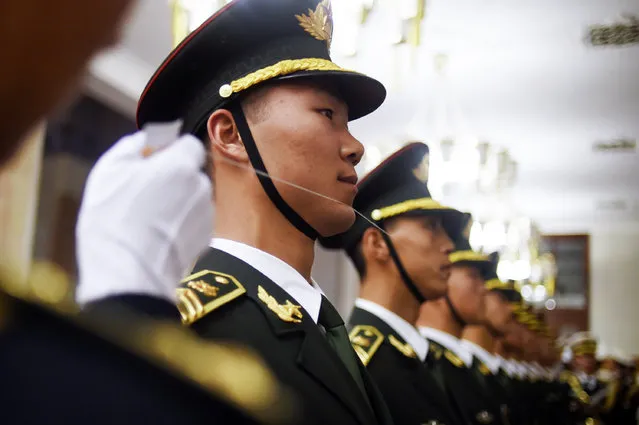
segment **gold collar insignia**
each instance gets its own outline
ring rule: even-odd
[[[450,350],[446,350],[444,354],[444,355],[448,361],[449,361],[455,366],[459,368],[464,366],[465,364],[463,360],[451,351]]]
[[[258,298],[272,311],[282,320],[286,322],[300,323],[303,316],[301,310],[301,306],[292,304],[288,299],[285,304],[279,304],[274,297],[268,294],[264,288],[260,285],[258,288]]]
[[[333,28],[332,12],[332,8],[330,0],[324,0],[319,2],[315,10],[308,9],[308,14],[295,15],[301,27],[314,38],[321,41],[325,41],[329,50],[331,44]]]
[[[482,362],[480,362],[479,366],[479,370],[483,375],[487,376],[492,374],[491,370]]]
[[[414,350],[411,345],[407,343],[403,344],[393,335],[389,335],[388,338],[390,343],[400,352],[407,357],[412,358],[418,358]]]

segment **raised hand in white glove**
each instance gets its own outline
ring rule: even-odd
[[[79,272],[78,303],[82,305],[116,295],[148,295],[175,302],[175,288],[211,240],[213,222],[212,186],[208,177],[201,171],[206,159],[206,153],[202,142],[190,135],[178,137],[176,124],[162,124],[123,138],[101,157],[91,172],[87,181],[76,229],[77,256]],[[158,139],[165,139],[168,145],[149,155],[149,146],[158,146]]]

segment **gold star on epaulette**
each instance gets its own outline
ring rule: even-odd
[[[450,350],[446,350],[444,354],[445,358],[449,361],[455,366],[459,368],[463,367],[465,365],[464,361],[451,351]]]
[[[403,343],[398,340],[394,335],[389,335],[388,338],[390,343],[401,353],[407,357],[412,358],[417,358],[417,355],[411,345],[407,343]]]
[[[177,291],[178,303],[178,307],[184,324],[190,325],[212,311],[240,296],[246,293],[245,289],[236,278],[230,275],[210,270],[201,270],[184,279]]]
[[[383,334],[375,327],[367,325],[356,325],[350,333],[349,336],[353,348],[362,362],[366,367],[375,353],[384,340]]]

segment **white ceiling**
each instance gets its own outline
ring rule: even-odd
[[[592,154],[592,142],[618,137],[639,138],[639,46],[620,48],[589,48],[583,41],[589,25],[616,21],[625,13],[639,16],[639,1],[634,0],[476,0],[429,0],[419,54],[413,67],[399,72],[392,67],[394,55],[384,39],[379,16],[372,15],[360,41],[356,58],[333,57],[336,62],[380,78],[389,87],[389,96],[385,105],[373,115],[353,123],[353,131],[365,144],[380,146],[386,150],[399,146],[410,137],[418,136],[427,141],[438,136],[435,112],[442,96],[442,81],[434,74],[432,62],[435,53],[445,53],[450,58],[445,80],[463,117],[463,126],[475,137],[506,147],[519,164],[517,185],[513,197],[517,209],[537,220],[543,229],[562,229],[557,223],[579,223],[586,230],[597,222],[612,220],[619,222],[639,221],[639,154]],[[108,90],[92,88],[96,93],[130,113],[133,109],[135,94],[143,89],[142,83],[169,52],[171,41],[169,0],[142,0],[125,32],[123,43],[110,54],[122,59],[109,75],[121,75],[127,88],[118,87],[117,81],[110,84],[125,97],[114,103]],[[623,199],[629,207],[624,211],[602,213],[595,210],[598,202]]]

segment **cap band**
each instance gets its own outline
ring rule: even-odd
[[[389,206],[373,210],[371,214],[371,218],[376,221],[384,220],[385,219],[412,211],[417,210],[448,210],[452,208],[444,206],[443,205],[431,198],[420,198],[418,199],[414,199],[408,200]]]
[[[498,278],[494,278],[489,280],[485,281],[485,286],[487,290],[500,289],[513,289],[513,285],[507,282],[503,282]]]
[[[290,74],[301,71],[343,71],[352,72],[342,68],[330,60],[319,58],[304,58],[300,59],[295,59],[283,60],[273,65],[268,66],[253,72],[245,76],[223,85],[219,89],[219,93],[221,97],[225,98],[229,97],[233,94],[246,90],[256,85],[274,78]]]
[[[489,261],[489,256],[473,251],[468,250],[466,251],[458,251],[454,252],[449,255],[449,259],[451,263],[464,262],[462,261],[483,262]]]

